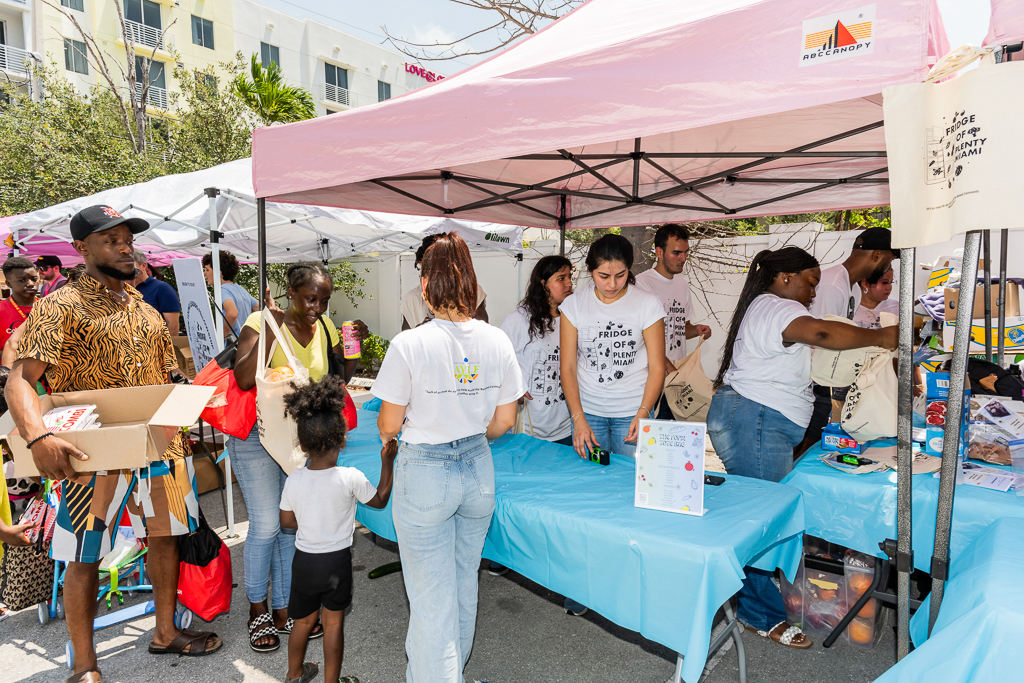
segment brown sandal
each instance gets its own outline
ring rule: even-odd
[[[198,632],[183,629],[167,646],[161,647],[150,643],[148,650],[150,654],[158,655],[171,654],[188,657],[197,657],[209,655],[217,651],[223,646],[223,642],[213,632]],[[215,641],[213,648],[207,649],[207,643],[211,638]]]
[[[89,670],[72,676],[67,679],[65,683],[102,683],[102,678],[99,670]]]
[[[808,649],[814,644],[803,632],[799,627],[793,626],[784,621],[767,631],[755,631],[759,636],[766,637],[782,645],[796,649]]]

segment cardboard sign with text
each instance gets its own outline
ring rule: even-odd
[[[209,297],[200,259],[176,259],[172,262],[177,283],[184,325],[196,372],[202,371],[218,352],[218,337],[215,333],[216,329],[209,300]]]

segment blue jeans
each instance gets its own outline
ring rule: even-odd
[[[395,481],[392,503],[406,589],[410,605],[410,620],[406,643],[408,660],[407,683],[463,683],[463,670],[471,652],[476,625],[479,572],[482,550],[495,505],[494,469],[489,445],[484,434],[442,444],[401,444],[395,463]]]
[[[777,482],[793,469],[793,450],[803,439],[806,429],[796,424],[774,409],[745,398],[727,385],[720,388],[713,397],[707,419],[708,434],[717,453],[729,474]],[[742,587],[738,594],[738,618],[758,630],[768,630],[787,619],[781,595],[770,573],[747,567]]]
[[[287,609],[291,585],[291,571],[295,548],[295,530],[280,528],[280,501],[287,475],[262,446],[259,438],[258,427],[254,426],[247,439],[231,438],[229,445],[232,469],[237,477],[248,514],[249,527],[244,549],[244,581],[246,594],[250,603],[259,603],[267,599],[269,583],[272,609]]]
[[[592,430],[595,438],[601,448],[610,452],[631,457],[635,456],[636,443],[626,443],[625,439],[628,434],[632,417],[605,417],[584,413],[585,419]]]

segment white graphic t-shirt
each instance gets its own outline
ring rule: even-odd
[[[524,392],[521,374],[510,339],[500,329],[476,320],[456,323],[438,318],[417,328],[400,332],[390,344],[372,390],[373,395],[392,404],[406,406],[406,419],[402,431],[402,441],[410,443],[439,444],[484,433],[496,407],[516,401]]]
[[[859,287],[851,287],[849,273],[843,265],[839,264],[823,270],[810,309],[811,314],[818,318],[822,318],[829,313],[852,320],[861,300],[861,291]]]
[[[792,321],[802,317],[811,317],[808,309],[798,302],[766,293],[760,295],[751,303],[742,320],[734,343],[732,361],[723,381],[743,397],[774,409],[799,426],[806,428],[812,416],[814,398],[811,387],[811,347],[800,342],[785,347],[782,334]]]
[[[577,330],[577,373],[582,407],[585,412],[603,417],[632,417],[640,407],[648,374],[647,352],[643,337],[643,331],[664,318],[665,313],[660,301],[653,295],[635,286],[629,286],[626,294],[612,304],[599,302],[594,288],[590,287],[573,293],[560,306],[561,313]]]
[[[534,436],[551,441],[555,441],[571,435],[572,425],[569,412],[561,386],[559,348],[560,318],[553,318],[554,331],[548,331],[541,337],[529,337],[529,315],[525,309],[518,308],[506,317],[500,329],[506,333],[512,342],[523,378],[525,389],[534,399],[527,401],[528,417],[524,418],[527,434],[531,428]]]
[[[884,312],[894,314],[898,319],[899,315],[899,301],[895,299],[888,299],[881,302],[873,309],[869,309],[862,305],[858,306],[857,310],[852,320],[860,327],[870,329],[881,329],[879,315]]]
[[[687,356],[686,335],[686,323],[691,307],[690,289],[687,281],[681,274],[668,279],[652,268],[636,276],[636,285],[656,296],[661,302],[665,310],[665,342],[666,355],[673,363]]]

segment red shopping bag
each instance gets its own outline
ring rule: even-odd
[[[230,551],[226,545],[221,542],[219,555],[205,566],[181,562],[177,593],[179,602],[205,621],[211,621],[219,615],[228,613],[230,609],[232,590],[232,567]]]
[[[345,393],[344,400],[343,416],[345,420],[347,430],[349,431],[355,429],[358,425],[356,405],[346,389]]]
[[[239,388],[235,379],[233,369],[236,346],[232,342],[198,373],[192,384],[216,387],[214,393],[200,417],[209,424],[223,433],[243,439],[248,437],[256,421],[256,387],[244,392]]]

